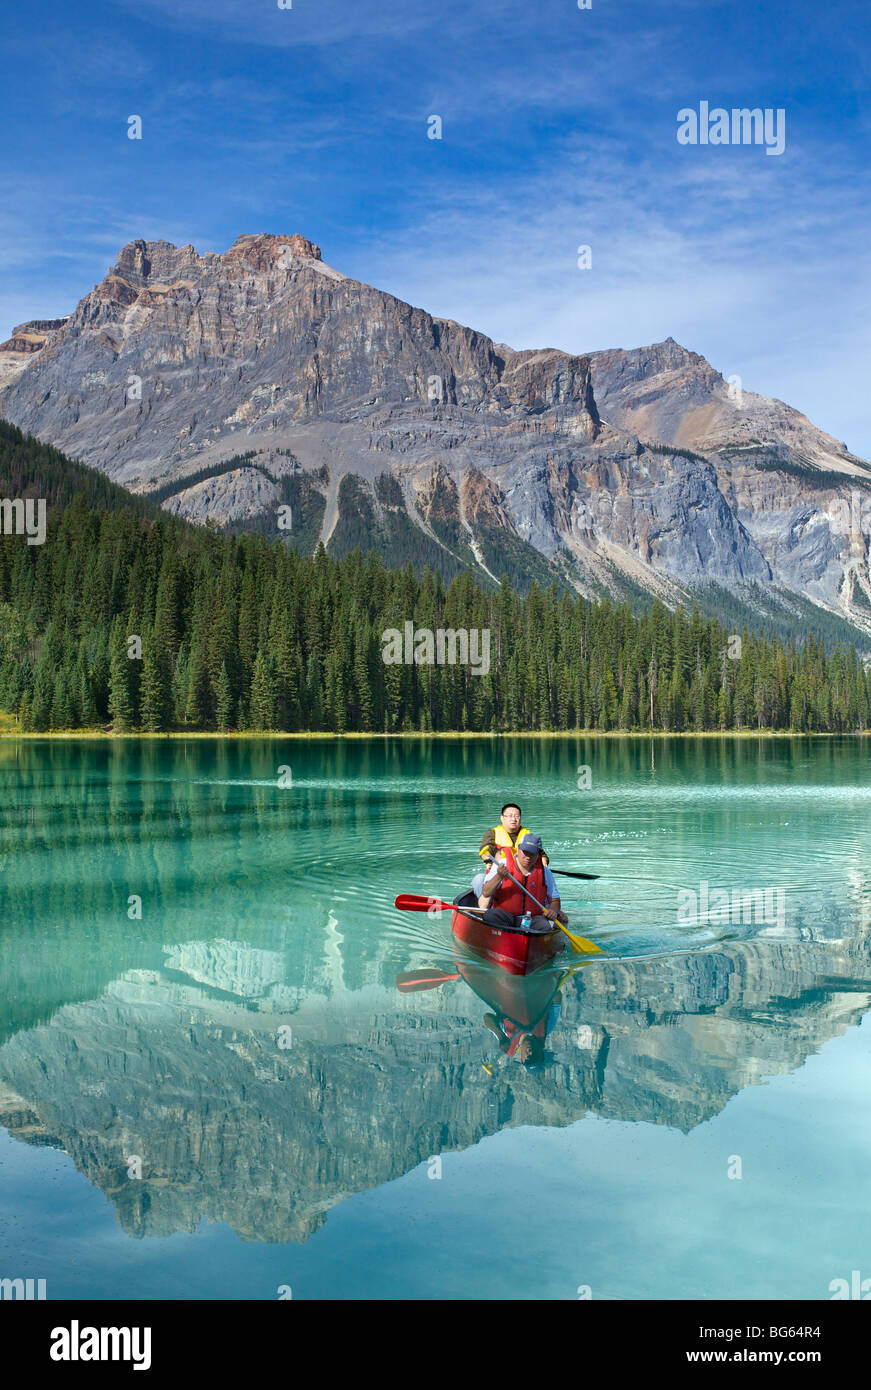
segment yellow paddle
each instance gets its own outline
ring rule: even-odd
[[[579,954],[591,954],[602,953],[600,947],[593,942],[583,937],[570,932],[566,927],[555,918],[553,918],[554,925],[558,927],[567,937],[574,951]],[[502,864],[505,874],[535,905],[544,914],[546,909],[527,889],[514,878]],[[495,862],[492,856],[489,856],[487,862],[491,864]]]

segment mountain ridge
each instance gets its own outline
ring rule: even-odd
[[[802,596],[871,637],[867,535],[844,520],[858,513],[851,494],[871,484],[871,468],[793,408],[750,391],[671,338],[647,347],[574,354],[555,348],[510,348],[452,320],[441,319],[326,265],[318,245],[302,235],[244,234],[223,254],[139,239],[124,246],[104,279],[66,317],[20,324],[0,350],[0,415],[140,493],[174,488],[166,505],[181,515],[226,526],[268,528],[292,479],[302,480],[322,517],[317,539],[337,546],[354,519],[341,513],[351,494],[380,518],[379,478],[392,479],[402,496],[403,522],[442,549],[445,565],[468,561],[491,578],[498,573],[499,551],[510,550],[520,568],[557,577],[590,597],[640,590],[672,604],[685,601],[693,586],[713,582],[735,593],[754,583]],[[434,495],[458,547],[435,535],[424,518]]]

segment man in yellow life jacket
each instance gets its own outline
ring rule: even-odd
[[[491,857],[501,861],[505,860],[505,850],[516,851],[519,841],[526,835],[530,833],[527,828],[522,826],[522,815],[520,807],[513,803],[508,803],[502,807],[500,825],[487,830],[481,840],[479,855],[485,862]],[[542,851],[542,862],[547,865],[549,861],[547,854]]]

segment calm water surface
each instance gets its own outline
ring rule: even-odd
[[[871,851],[869,742],[842,740],[475,740],[2,743],[0,751],[0,1277],[46,1278],[48,1298],[278,1298],[464,1298],[692,1297],[829,1299],[832,1279],[871,1275],[867,1177],[871,1163]],[[396,913],[397,892],[453,895],[471,882],[479,839],[505,799],[517,798],[557,865],[601,874],[596,884],[560,879],[572,925],[604,949],[586,964],[564,955],[522,985],[456,950],[447,918]],[[498,1027],[521,1022],[545,1034],[527,1065],[508,1053]],[[426,992],[400,994],[396,974],[429,966],[462,976]],[[690,919],[688,892],[715,905],[726,890],[730,905]]]

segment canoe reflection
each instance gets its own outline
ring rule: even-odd
[[[546,1050],[545,1040],[559,1019],[563,985],[567,979],[584,966],[581,961],[561,970],[543,968],[524,976],[512,974],[486,961],[457,956],[455,960],[456,973],[434,969],[402,973],[396,977],[397,988],[403,993],[432,989],[461,978],[488,1007],[482,1022],[498,1043],[498,1053],[494,1061],[516,1062],[531,1068],[546,1065],[556,1059]],[[493,1074],[493,1063],[483,1062],[483,1069]]]

